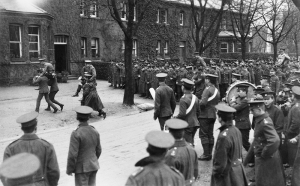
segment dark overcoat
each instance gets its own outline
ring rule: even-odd
[[[218,90],[217,93],[215,96],[213,96],[216,88],[213,84],[209,84],[204,90],[200,101],[200,113],[199,118],[216,118],[216,110],[215,105],[217,105],[220,99],[220,94]],[[210,98],[214,98],[210,100],[209,100]]]
[[[159,87],[156,89],[155,96],[154,115],[154,117],[167,117],[173,115],[174,111],[176,107],[176,102],[173,90],[168,86],[164,83],[161,83]]]
[[[235,118],[236,123],[235,126],[239,129],[250,129],[251,127],[251,125],[249,117],[249,112],[250,112],[248,103],[248,99],[246,98],[238,98],[236,102],[231,103],[230,106],[236,109]]]

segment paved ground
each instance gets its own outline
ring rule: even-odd
[[[90,123],[100,132],[103,152],[99,160],[100,164],[100,169],[97,175],[97,182],[103,186],[117,186],[124,185],[129,175],[136,169],[134,166],[135,162],[147,155],[146,150],[147,143],[145,142],[144,137],[147,132],[153,130],[159,130],[159,126],[158,121],[153,121],[153,111],[141,112],[135,107],[130,108],[122,106],[123,90],[109,88],[106,81],[98,81],[98,92],[106,108],[105,109],[108,113],[108,117],[104,120],[97,116],[96,111]],[[65,173],[70,134],[76,128],[75,113],[73,109],[79,105],[78,98],[71,97],[77,86],[77,81],[73,80],[66,84],[59,84],[60,90],[57,96],[57,100],[65,104],[64,110],[55,114],[42,110],[46,107],[45,100],[42,101],[41,110],[39,117],[38,135],[42,138],[47,140],[54,145],[57,155],[61,172],[61,177],[59,183],[60,186],[70,186],[74,185],[74,178],[66,175]],[[34,110],[35,104],[35,100],[38,94],[34,87],[25,86],[0,88],[0,159],[2,159],[4,149],[10,143],[22,135],[20,127],[15,121],[18,116],[29,111]],[[198,183],[199,186],[208,186],[210,181],[211,167],[211,161],[209,162],[200,162],[199,167],[201,178],[201,182]],[[196,144],[195,148],[199,157],[202,153],[202,149],[197,133],[195,138]],[[146,99],[142,99],[136,96],[135,103],[152,103],[152,100]],[[217,128],[220,124],[215,124],[215,138],[218,134]],[[175,112],[178,113],[178,107]]]

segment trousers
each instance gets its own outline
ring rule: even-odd
[[[239,129],[242,135],[242,144],[246,151],[248,151],[250,147],[249,138],[250,129]]]
[[[81,173],[75,173],[75,186],[96,186],[96,177],[97,171],[91,171],[93,172]]]
[[[214,138],[213,133],[214,125],[216,118],[200,118],[199,120],[200,124],[199,137],[201,139],[201,143],[204,144],[214,144]]]
[[[194,147],[194,137],[198,129],[198,127],[190,127],[188,128],[187,128],[183,131],[185,131],[184,134],[184,139],[187,141],[185,142],[191,143]]]
[[[172,117],[170,116],[166,116],[168,117],[158,117],[159,123],[160,123],[160,127],[162,131],[164,130],[164,126],[166,121]]]
[[[58,91],[52,91],[51,93],[50,91],[49,97],[50,101],[60,106],[62,105],[62,104],[55,100],[55,95],[56,95]],[[48,104],[48,107],[50,107],[50,104]]]
[[[46,102],[54,109],[57,109],[57,107],[53,104],[49,98],[49,94],[47,93],[39,93],[36,103],[36,107],[35,111],[38,112],[39,112],[40,103],[43,97],[45,97]]]

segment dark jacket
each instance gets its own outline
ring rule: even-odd
[[[266,111],[271,119],[272,119],[275,129],[279,135],[283,130],[284,122],[284,116],[282,110],[278,108],[272,103],[272,106],[271,104],[270,108],[265,107],[266,109]]]
[[[166,164],[172,167],[174,167],[182,173],[186,181],[186,183],[191,183],[195,181],[198,177],[199,173],[198,172],[198,163],[197,154],[193,147],[186,143],[187,142],[183,139],[184,140],[175,140],[175,144],[174,145],[167,153],[165,159]]]
[[[239,129],[250,129],[251,127],[251,125],[249,117],[250,109],[249,111],[248,99],[246,98],[238,98],[236,101],[236,102],[231,103],[230,106],[236,109],[235,118],[236,123],[235,126]]]
[[[270,86],[271,90],[275,92],[276,94],[277,95],[278,95],[280,87],[280,83],[279,79],[276,75],[272,75],[274,76],[271,76],[270,81]]]
[[[96,71],[93,65],[88,65],[90,66],[84,66],[82,70],[82,77],[84,77],[84,73],[87,72],[87,73],[92,75],[92,76],[88,81],[88,82],[92,82],[96,83],[96,79],[97,75],[96,76]]]
[[[270,117],[269,118],[267,113],[266,113],[260,116],[255,117],[254,140],[245,158],[244,165],[248,163],[251,158],[255,155],[255,177],[257,186],[269,186],[273,185],[280,186],[285,186],[285,181],[283,168],[281,159],[279,153],[278,149],[280,144],[280,140],[278,135],[274,127],[274,125]]]
[[[131,175],[130,175],[125,185],[128,186],[179,186],[183,186],[185,185],[185,181],[183,175],[176,169],[165,164],[162,160],[158,160],[150,156],[145,158],[144,158],[137,162],[135,166],[141,167]]]
[[[168,86],[164,83],[160,83],[160,85],[156,90],[155,96],[154,117],[165,117],[173,115],[176,106],[176,102],[173,90]]]
[[[52,79],[49,79],[48,84],[50,87],[50,92],[54,92],[59,91],[57,80],[56,74]]]
[[[199,118],[216,118],[216,112],[215,105],[217,105],[220,99],[220,95],[219,90],[217,93],[215,97],[210,101],[207,100],[214,94],[216,87],[212,84],[211,84],[207,86],[203,92],[202,97],[200,101],[200,114]]]
[[[72,132],[70,141],[70,145],[69,150],[67,162],[67,171],[66,169],[67,174],[74,173],[85,173],[98,170],[99,168],[99,164],[98,160],[100,156],[102,151],[100,141],[100,136],[97,130],[92,126],[88,125],[87,121],[79,124],[78,128]]]
[[[21,138],[11,143],[5,150],[3,159],[5,160],[10,157],[17,154],[24,152],[32,153],[38,157],[41,163],[40,167],[34,175],[32,175],[32,180],[36,186],[57,186],[60,175],[60,173],[56,155],[53,145],[45,140],[41,139],[35,134],[24,134]],[[22,182],[22,179],[18,179],[19,185],[27,184],[28,178]],[[18,185],[13,182],[8,181],[7,186],[13,186]]]
[[[179,113],[176,117],[176,118],[184,120],[188,123],[188,127],[196,127],[200,126],[199,123],[198,118],[200,114],[200,112],[199,101],[197,97],[196,97],[194,105],[191,110],[187,115],[186,112],[189,107],[190,107],[192,100],[192,94],[186,94],[180,99],[179,108]]]
[[[211,186],[248,186],[246,174],[244,168],[242,164],[242,136],[239,130],[233,125],[231,121],[220,127],[220,132],[217,141],[214,153],[213,164],[213,169],[211,179]]]
[[[197,97],[200,100],[202,96],[203,92],[205,88],[205,81],[203,76],[201,76],[201,72],[198,72],[194,77],[195,88],[194,93]]]
[[[285,127],[285,132],[284,130],[287,139],[289,139],[293,138],[299,134],[300,120],[300,100],[298,100],[294,102],[289,112],[288,117],[288,121],[286,126]]]
[[[48,82],[48,78],[45,76],[38,76],[40,77],[35,77],[33,80],[33,84],[34,84],[38,83],[39,87],[39,93],[49,93]]]

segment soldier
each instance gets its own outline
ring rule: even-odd
[[[278,95],[280,87],[280,82],[278,77],[276,76],[274,68],[271,68],[270,73],[271,77],[270,78],[270,86],[271,90],[276,94],[274,95]]]
[[[251,79],[250,74],[246,67],[244,62],[242,62],[240,63],[241,69],[240,73],[242,76],[241,80],[243,81],[250,82],[251,82]]]
[[[300,87],[298,86],[293,86],[292,88],[293,96],[292,94],[293,100],[293,102],[291,106],[290,110],[288,114],[288,120],[286,125],[284,128],[284,132],[285,142],[287,143],[288,157],[288,162],[290,166],[293,166],[295,158],[297,151],[298,141],[295,143],[289,143],[289,141],[293,138],[294,138],[299,134],[300,122]]]
[[[140,168],[129,177],[125,185],[128,186],[143,186],[141,185],[148,186],[164,186],[168,185],[177,186],[181,186],[185,185],[185,181],[183,175],[176,169],[165,164],[164,159],[168,149],[174,145],[175,141],[171,134],[160,131],[152,131],[147,134],[145,139],[149,144],[147,148],[147,152],[148,152],[150,156],[144,158],[137,162],[135,166]]]
[[[270,75],[264,75],[266,74],[262,75],[261,81],[261,85],[264,90],[270,92],[268,91],[272,91],[269,85],[270,79]]]
[[[218,76],[217,76],[210,74],[206,74],[205,79],[206,88],[205,89],[202,95],[202,97],[200,101],[200,112],[199,121],[201,125],[200,124],[199,137],[200,137],[204,152],[199,158],[200,161],[207,161],[211,160],[212,156],[212,152],[214,144],[214,140],[213,131],[214,125],[216,118],[216,113],[215,106],[219,102],[220,98],[220,95],[218,90],[215,86]]]
[[[255,126],[254,131],[254,140],[247,154],[244,162],[244,166],[246,166],[250,159],[255,155],[255,175],[256,185],[263,186],[269,186],[273,185],[280,186],[285,186],[285,180],[284,173],[281,160],[278,149],[280,142],[279,136],[274,128],[274,124],[266,112],[265,114],[265,107],[263,98],[260,94],[254,99],[252,99],[247,102],[250,104],[250,110],[253,114]]]
[[[92,75],[92,77],[86,82],[90,83],[88,82],[92,82],[96,83],[96,75],[97,77],[95,68],[91,63],[93,62],[90,60],[85,60],[85,65],[82,69],[82,73],[81,74],[83,78],[86,72],[87,73]]]
[[[177,169],[178,170],[182,173],[185,179],[186,186],[192,185],[196,182],[199,177],[198,168],[198,163],[197,154],[195,150],[185,141],[184,136],[184,131],[187,126],[188,128],[188,123],[182,120],[178,119],[171,119],[166,121],[166,125],[169,129],[170,134],[175,138],[175,144],[168,151],[166,155],[165,160],[166,164]]]
[[[250,131],[251,127],[251,124],[249,118],[249,113],[250,113],[247,96],[248,92],[248,88],[249,86],[245,84],[242,84],[237,86],[237,93],[238,93],[237,97],[233,97],[231,102],[228,104],[236,110],[235,120],[236,122],[235,126],[240,130],[242,137],[242,144],[246,151],[248,151],[250,147],[249,138]]]
[[[139,89],[139,84],[140,74],[140,70],[138,64],[135,64],[133,70],[134,84],[134,94],[137,94]]]
[[[262,75],[262,68],[261,70],[260,66],[258,62],[255,63],[254,72],[255,84],[256,86],[262,84],[260,82]]]
[[[60,103],[56,100],[55,101],[55,96],[59,90],[57,81],[57,77],[56,74],[51,74],[52,78],[49,78],[48,84],[50,87],[50,89],[49,98],[51,102],[56,104],[60,106],[62,112],[64,105]],[[44,110],[48,111],[51,111],[50,106],[50,104],[48,104],[48,107]]]
[[[185,132],[184,137],[187,142],[192,144],[194,147],[194,136],[200,125],[199,124],[198,118],[200,113],[199,101],[197,97],[196,96],[192,94],[194,84],[193,82],[189,80],[184,78],[182,81],[182,90],[184,94],[179,103],[179,113],[176,117],[176,118],[181,119],[187,122],[188,126],[185,130]]]
[[[202,68],[203,67],[199,67],[198,70],[199,71],[196,71],[194,76],[193,79],[193,80],[195,84],[194,94],[196,95],[199,100],[200,100],[203,92],[205,88],[205,79],[203,75]]]
[[[181,97],[182,97],[183,93],[181,88],[182,84],[181,80],[184,78],[186,78],[186,71],[184,67],[185,66],[181,66],[181,67],[178,72],[177,75],[176,83],[176,87],[177,95],[176,99],[178,102]]]
[[[96,186],[96,175],[99,168],[99,164],[98,160],[100,156],[102,151],[100,141],[100,136],[97,130],[92,126],[88,124],[89,117],[93,110],[89,107],[85,106],[80,106],[75,109],[77,115],[77,119],[79,122],[77,129],[73,131],[71,135],[70,142],[69,151],[67,161],[67,168],[66,173],[71,176],[74,172],[75,176],[75,186]]]
[[[23,115],[19,117],[16,121],[21,124],[21,129],[24,133],[24,135],[6,147],[3,158],[4,161],[9,158],[17,154],[27,152],[36,155],[40,161],[41,165],[37,171],[31,176],[27,179],[23,178],[14,181],[13,179],[11,183],[8,183],[8,186],[27,185],[38,185],[53,186],[57,186],[60,175],[56,154],[53,145],[45,140],[40,138],[36,135],[37,129],[37,120],[38,112],[32,112]]]
[[[228,67],[224,66],[224,65],[223,61],[221,64],[220,73],[220,94],[221,98],[224,98],[227,90],[229,86],[231,77],[231,73]]]
[[[146,67],[142,67],[141,71],[140,72],[139,88],[139,94],[141,94],[140,97],[144,97],[146,96],[145,91],[145,81],[146,71]]]
[[[231,82],[232,84],[237,82],[240,81],[242,75],[241,74],[233,73],[232,74]]]
[[[193,67],[191,66],[187,66],[186,68],[187,72],[186,77],[187,79],[192,80],[194,74],[193,71]]]
[[[244,168],[242,164],[242,143],[241,145],[242,137],[240,132],[233,124],[233,114],[236,110],[233,108],[219,102],[219,104],[215,106],[218,111],[217,113],[219,122],[221,123],[221,127],[219,128],[220,132],[217,141],[214,153],[213,163],[213,167],[211,179],[211,186],[220,186],[218,185],[227,186],[248,186],[246,174]]]
[[[146,98],[150,98],[151,95],[150,94],[149,89],[151,88],[152,78],[152,74],[151,76],[152,72],[152,66],[153,65],[149,64],[147,70],[145,72],[145,90]]]
[[[168,86],[165,83],[165,79],[167,76],[168,75],[164,73],[160,73],[155,76],[157,77],[159,82],[159,86],[156,90],[155,95],[154,116],[154,120],[159,119],[160,126],[161,130],[163,130],[165,125],[166,120],[170,119],[173,114],[176,107],[176,102],[173,90]]]

